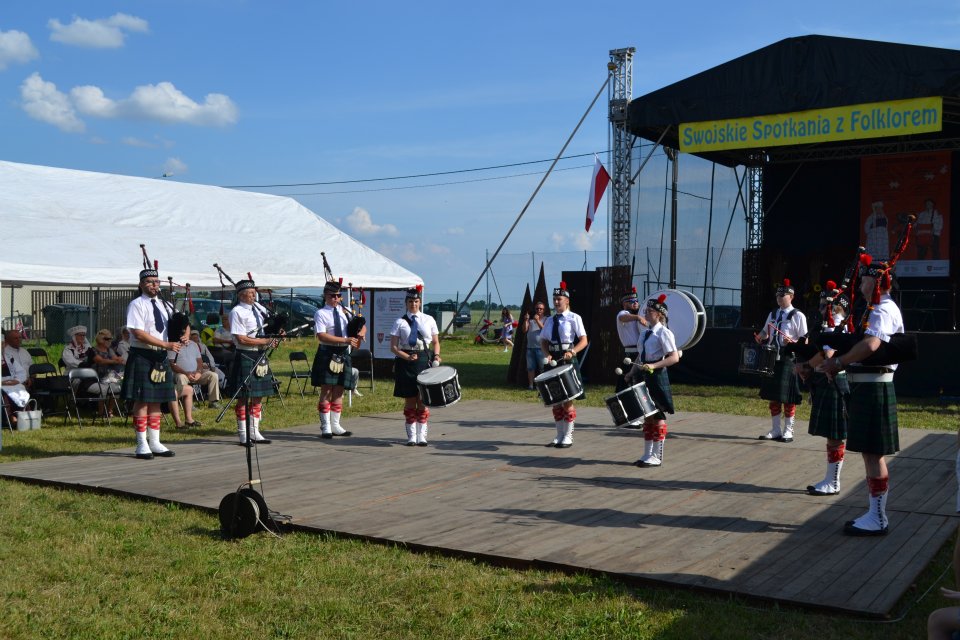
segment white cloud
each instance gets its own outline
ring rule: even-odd
[[[39,73],[35,72],[24,81],[21,86],[21,94],[23,109],[30,117],[56,126],[63,131],[73,133],[85,131],[85,124],[77,116],[68,96],[57,89],[55,84],[43,80]]]
[[[583,251],[595,250],[603,249],[606,244],[606,233],[595,230],[590,233],[582,231],[568,232],[564,233],[554,232],[551,235],[551,243],[561,251],[568,251],[572,249]]]
[[[9,64],[16,63],[25,63],[31,60],[36,59],[39,55],[37,50],[32,43],[29,36],[25,33],[16,30],[6,31],[7,32],[0,31],[0,70],[6,69]]]
[[[121,138],[120,142],[125,145],[134,147],[143,148],[155,148],[155,146],[151,143],[132,136],[128,136]]]
[[[418,247],[412,243],[405,243],[401,244],[380,244],[378,248],[379,252],[395,261],[402,263],[416,263],[422,261],[424,257],[418,250]]]
[[[166,176],[181,175],[186,173],[188,169],[188,166],[178,158],[172,157],[167,159],[163,166],[163,175]]]
[[[446,235],[454,235],[461,236],[465,234],[465,229],[461,227],[453,227],[445,230]]]
[[[89,140],[90,143],[93,144],[103,145],[108,144],[107,140],[101,137],[97,136],[92,136]]]
[[[128,32],[148,33],[149,29],[147,21],[137,17],[122,13],[118,13],[110,17],[93,20],[84,19],[75,16],[70,24],[64,25],[56,19],[48,20],[48,26],[51,31],[51,40],[70,45],[91,48],[119,48],[123,46]]]
[[[346,217],[346,223],[354,234],[366,236],[383,234],[396,237],[399,233],[397,228],[391,224],[378,225],[373,223],[370,213],[366,210],[360,207],[355,207],[352,213]]]
[[[86,115],[103,118],[122,117],[201,126],[223,126],[237,123],[239,110],[228,96],[221,94],[207,94],[203,104],[199,104],[178,90],[172,83],[162,82],[155,85],[144,85],[136,87],[130,97],[116,101],[106,97],[101,89],[95,86],[77,86],[70,92],[78,111]]]

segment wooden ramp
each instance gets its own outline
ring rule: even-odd
[[[662,469],[642,469],[631,465],[642,453],[642,432],[611,427],[607,409],[579,408],[574,448],[562,450],[542,446],[554,436],[551,412],[543,406],[486,401],[466,401],[431,413],[430,447],[406,447],[400,412],[349,419],[355,437],[320,440],[318,424],[269,432],[275,443],[257,448],[265,495],[271,510],[292,516],[292,524],[308,530],[331,531],[522,566],[531,565],[604,572],[624,580],[695,588],[882,617],[889,611],[956,528],[955,434],[901,429],[901,453],[888,460],[893,481],[888,506],[892,531],[883,538],[859,539],[842,536],[843,523],[860,515],[867,506],[860,456],[851,453],[843,470],[843,491],[839,497],[809,497],[803,488],[822,478],[825,468],[824,440],[805,435],[806,423],[797,423],[798,439],[790,445],[756,440],[769,426],[765,418],[685,413],[672,417]],[[244,451],[230,437],[176,443],[176,458],[137,461],[131,449],[0,465],[0,476],[156,498],[216,510],[221,499],[246,479]]]

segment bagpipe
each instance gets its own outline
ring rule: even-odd
[[[287,325],[290,316],[285,312],[276,313],[255,301],[255,307],[264,313],[264,317],[261,322],[263,329],[264,337],[281,337]],[[216,262],[212,265],[217,270],[221,280],[222,290],[225,288],[223,284],[223,277],[236,288],[237,284]],[[272,289],[267,291],[270,302],[272,302]],[[249,271],[247,274],[249,282],[253,282],[252,275]],[[223,290],[221,293],[221,311],[223,307]]]
[[[158,299],[168,312],[167,333],[168,341],[175,342],[179,342],[186,328],[189,324],[189,316],[185,313],[176,311],[175,307],[173,291],[173,278],[168,276],[168,281],[169,285],[167,298],[164,298],[162,286],[158,294]],[[158,260],[151,261],[147,253],[145,244],[139,244],[143,257],[143,268],[147,270],[151,269],[158,272]]]
[[[365,303],[365,293],[362,287],[359,291],[359,299],[355,300],[353,297],[353,292],[352,283],[348,283],[348,305],[341,304],[348,318],[346,330],[347,337],[352,338],[358,338],[366,323],[366,319],[362,314],[362,307]],[[327,260],[324,252],[321,252],[324,274],[326,282],[331,282],[335,280],[332,270]],[[338,280],[342,286],[342,278]]]
[[[909,237],[916,219],[916,215],[910,215],[907,220],[892,256],[883,272],[876,276],[876,285],[872,296],[868,301],[858,330],[854,331],[852,313],[848,315],[847,322],[849,333],[833,332],[822,332],[817,339],[817,351],[827,346],[834,350],[836,356],[841,356],[849,351],[862,340],[868,327],[870,314],[879,302],[881,280],[885,281],[885,288],[889,288],[892,271],[896,263],[909,245]],[[881,343],[877,350],[858,364],[866,366],[883,366],[917,360],[918,350],[916,336],[899,333],[890,336],[889,341]],[[863,247],[859,247],[855,260],[845,273],[840,294],[849,289],[852,309],[857,278],[861,267],[869,267],[872,260]]]

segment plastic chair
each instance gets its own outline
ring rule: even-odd
[[[297,362],[309,363],[308,358],[306,353],[302,351],[297,351],[289,353],[289,360],[291,368],[286,392],[289,393],[291,384],[295,380],[299,381],[301,398],[305,397],[305,389],[307,382],[311,379],[311,375],[309,365],[305,364],[305,371],[297,371]]]
[[[54,415],[59,412],[52,410],[58,398],[62,398],[64,402],[64,425],[69,415],[69,399],[72,394],[71,386],[68,378],[60,374],[54,364],[47,363],[36,363],[30,366],[29,375],[33,381],[31,393],[32,397],[37,398],[46,415]]]
[[[352,366],[357,369],[360,376],[368,375],[370,379],[370,385],[371,391],[375,390],[372,352],[368,349],[358,349],[351,353]]]

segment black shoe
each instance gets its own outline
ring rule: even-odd
[[[794,438],[790,437],[791,438],[787,438],[782,436],[776,439],[776,441],[783,443],[790,443],[794,441]]]
[[[857,537],[872,537],[883,536],[888,533],[888,526],[880,530],[868,530],[859,528],[854,525],[853,521],[846,524],[843,531],[845,535]]]
[[[419,442],[418,441],[417,446],[423,447],[427,447],[429,443],[425,442]]]
[[[268,444],[272,443],[272,439],[261,438],[261,439],[253,441],[255,445],[258,444]]]
[[[410,441],[408,440],[405,444],[405,446],[412,447],[417,445],[418,444],[414,441]]]
[[[569,444],[565,444],[561,442],[558,442],[555,446],[555,448],[569,448],[573,446],[572,443]]]
[[[641,468],[660,468],[663,464],[652,464],[638,460],[633,464]]]
[[[324,439],[331,439],[333,438],[333,434],[331,433],[321,433],[321,438]]]
[[[352,436],[352,432],[348,430],[342,433],[338,434],[332,434],[333,436],[344,437]]]
[[[809,495],[816,496],[831,496],[838,495],[840,492],[826,492],[818,490],[813,485],[809,485],[806,489]],[[850,521],[851,523],[854,521]]]
[[[545,446],[549,448],[556,448],[559,443],[559,441],[557,442],[550,442],[543,446]]]
[[[170,450],[168,450],[163,452],[157,453],[152,454],[157,457],[166,457],[164,458],[174,457],[175,455],[174,451]]]
[[[136,455],[135,453],[135,458],[145,460],[151,460],[155,457],[153,453],[137,453]]]
[[[239,446],[241,446],[247,448],[253,448],[255,445],[255,443],[251,441],[246,441],[248,442],[238,442]]]

